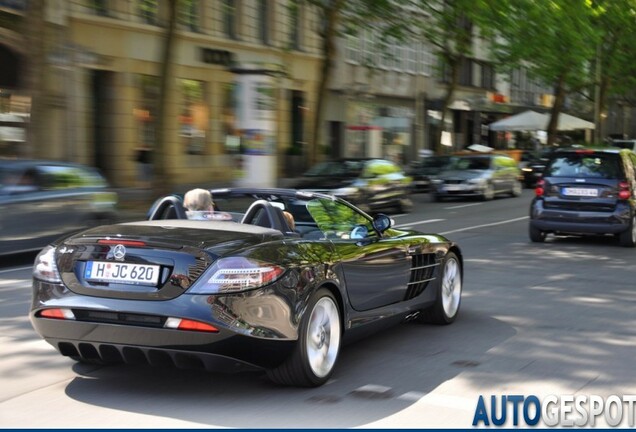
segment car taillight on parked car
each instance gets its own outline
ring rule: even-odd
[[[618,185],[618,198],[623,200],[627,200],[631,198],[632,194],[629,183],[625,181],[621,181]]]
[[[541,197],[543,196],[545,191],[544,188],[545,183],[544,180],[541,179],[536,182],[536,184],[535,193],[536,197]]]

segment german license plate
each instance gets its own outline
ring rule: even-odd
[[[152,285],[156,286],[159,280],[160,266],[156,265],[151,265],[113,262],[87,261],[84,276],[86,280],[100,282],[111,282],[141,285]]]
[[[446,191],[457,191],[464,190],[464,185],[462,184],[446,184],[444,187]]]
[[[563,195],[567,196],[590,197],[598,197],[598,190],[594,188],[575,188],[567,187],[562,190]]]

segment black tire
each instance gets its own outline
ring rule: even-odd
[[[624,247],[632,247],[636,246],[636,221],[634,217],[632,217],[629,227],[627,230],[619,234],[618,238],[619,240],[619,244]]]
[[[436,281],[436,299],[434,304],[430,307],[422,311],[419,317],[421,322],[443,325],[451,324],[457,318],[461,304],[462,284],[463,274],[461,261],[454,252],[448,252],[440,264],[439,276]]]
[[[436,202],[440,202],[444,201],[445,197],[439,194],[435,193],[433,193],[433,201]]]
[[[341,313],[334,295],[328,289],[322,288],[315,292],[310,299],[305,313],[300,324],[297,344],[289,358],[282,364],[276,368],[267,371],[267,375],[274,383],[287,386],[310,387],[316,387],[325,383],[331,376],[338,358],[341,342]]]
[[[546,237],[546,233],[536,228],[531,225],[529,225],[529,237],[531,241],[536,243],[540,243],[544,242]]]

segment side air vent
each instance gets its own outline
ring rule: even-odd
[[[436,254],[431,253],[427,254],[421,254],[413,255],[412,258],[410,280],[408,284],[405,300],[409,300],[418,296],[425,290],[429,283],[435,279],[434,273],[435,269],[439,264],[436,260],[435,255]]]

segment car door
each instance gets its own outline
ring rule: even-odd
[[[343,277],[350,303],[354,309],[364,311],[388,305],[404,300],[410,275],[411,260],[407,253],[407,247],[403,241],[394,237],[380,237],[372,228],[371,220],[344,203],[325,199],[315,199],[308,203],[307,208],[320,229],[333,244],[340,261],[336,267]]]

